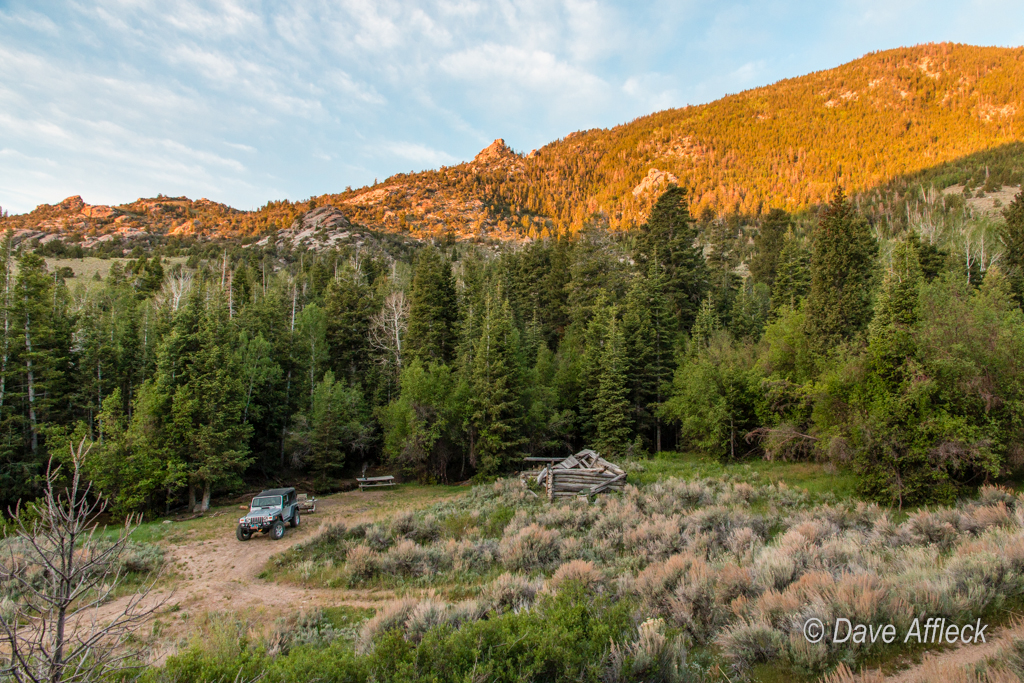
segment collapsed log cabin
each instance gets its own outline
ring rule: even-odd
[[[545,486],[549,502],[558,497],[566,497],[582,495],[592,495],[608,491],[621,491],[626,483],[627,473],[617,466],[605,460],[595,451],[587,449],[561,461],[545,467],[537,476],[537,484]]]

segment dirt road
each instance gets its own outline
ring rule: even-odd
[[[151,662],[157,664],[173,653],[198,616],[210,612],[288,616],[308,608],[341,606],[374,607],[395,596],[391,591],[376,590],[308,588],[259,578],[271,557],[313,537],[325,526],[339,522],[349,525],[375,520],[399,510],[421,508],[459,493],[450,489],[411,486],[385,491],[355,491],[338,494],[318,500],[316,513],[303,515],[299,528],[288,528],[283,539],[274,542],[267,536],[258,535],[246,542],[238,541],[235,535],[237,519],[245,513],[240,509],[226,508],[215,511],[207,517],[187,523],[187,530],[171,532],[170,540],[162,541],[168,575],[144,604],[163,603],[154,618],[162,620],[159,635],[151,639]],[[97,616],[101,622],[124,610],[128,596],[102,606]]]

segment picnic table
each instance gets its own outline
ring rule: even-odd
[[[375,477],[358,477],[357,480],[360,490],[364,490],[368,488],[395,486],[394,476],[390,475],[385,476]]]

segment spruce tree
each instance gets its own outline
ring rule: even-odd
[[[32,252],[23,252],[18,259],[18,271],[12,303],[14,328],[18,339],[17,350],[21,365],[21,374],[28,428],[28,446],[33,457],[39,454],[41,428],[58,395],[57,386],[63,376],[65,369],[57,340],[55,321],[57,312],[53,278],[47,274],[44,258]]]
[[[657,388],[652,380],[655,352],[655,334],[651,318],[649,286],[647,278],[638,277],[627,295],[619,327],[624,339],[629,411],[632,423],[639,432],[647,434],[652,426],[652,417],[649,405],[654,402],[651,395]]]
[[[690,342],[691,354],[700,352],[708,347],[715,332],[721,329],[721,323],[712,300],[709,296],[704,299],[698,312],[691,333]]]
[[[596,426],[595,448],[605,456],[620,456],[625,455],[629,445],[631,428],[630,426],[628,392],[626,384],[626,374],[625,343],[620,324],[617,319],[613,308],[610,313],[598,377],[598,383],[593,410]]]
[[[762,282],[754,282],[753,277],[749,277],[743,283],[733,303],[729,318],[729,329],[737,339],[748,338],[756,342],[761,337],[768,319],[770,304],[770,296],[768,286]]]
[[[807,302],[808,322],[812,336],[820,352],[831,348],[837,343],[851,338],[865,328],[870,318],[870,293],[873,268],[877,245],[870,232],[867,222],[855,213],[846,200],[841,188],[837,188],[832,201],[823,213],[815,230],[811,261],[811,284]]]
[[[913,327],[919,319],[919,289],[922,275],[913,244],[901,241],[894,247],[891,266],[886,274],[876,303],[874,316],[869,326],[869,350],[875,372],[890,382],[899,380],[908,360],[914,356],[915,343],[913,336]]]
[[[942,433],[942,426],[925,427],[922,423],[932,422],[936,415],[928,413],[929,382],[916,382],[917,352],[914,330],[919,318],[919,290],[922,277],[914,243],[905,241],[895,246],[890,267],[884,278],[869,328],[868,353],[871,362],[869,375],[851,396],[853,404],[861,409],[861,416],[851,424],[852,441],[856,447],[855,465],[860,477],[858,487],[863,495],[885,503],[897,504],[901,508],[906,503],[926,501],[944,487],[943,475],[930,461],[929,431]]]
[[[573,358],[578,367],[578,387],[576,412],[579,418],[580,436],[585,442],[597,439],[597,428],[595,408],[604,353],[604,346],[607,340],[608,330],[614,310],[608,303],[608,298],[604,291],[600,290],[596,297],[591,318],[582,336],[581,351]]]
[[[1004,245],[1003,260],[1001,265],[1009,281],[1013,294],[1019,305],[1024,306],[1024,189],[1022,189],[1004,212],[1006,222],[1003,231],[1002,240]]]
[[[369,436],[368,419],[364,413],[361,393],[357,387],[350,387],[344,382],[337,382],[332,370],[326,370],[322,380],[315,386],[310,413],[309,453],[307,467],[323,481],[331,474],[337,474],[345,464],[347,452],[365,448]]]
[[[662,448],[662,425],[657,409],[664,400],[675,369],[675,346],[679,335],[670,306],[665,296],[665,278],[659,262],[656,257],[649,264],[646,277],[638,277],[626,298],[622,319],[622,327],[627,353],[628,381],[631,409],[636,427],[648,433],[657,452]]]
[[[457,345],[459,311],[454,279],[452,275],[451,265],[435,247],[429,246],[419,252],[412,284],[408,329],[405,342],[408,353],[425,361],[450,362],[454,357]]]
[[[472,389],[470,423],[475,435],[471,460],[486,477],[505,472],[513,462],[525,440],[521,433],[522,414],[518,342],[518,333],[513,324],[511,309],[499,290],[487,296],[479,337],[475,343],[471,385]]]
[[[342,277],[332,280],[325,293],[324,306],[327,316],[327,338],[329,363],[338,378],[343,378],[350,384],[362,381],[368,370],[370,358],[370,350],[367,334],[370,318],[379,306],[370,288],[361,282],[357,273],[346,268]]]
[[[809,291],[810,287],[810,255],[790,229],[786,233],[776,267],[776,274],[771,295],[771,309],[773,313],[785,305],[796,310]]]
[[[771,210],[768,215],[763,218],[760,229],[754,239],[754,255],[751,259],[749,267],[751,275],[756,282],[766,284],[770,287],[774,284],[780,255],[785,243],[785,238],[791,227],[792,222],[789,214],[785,210],[777,208]]]
[[[197,331],[198,347],[194,353],[181,359],[183,380],[174,391],[170,415],[169,441],[180,449],[187,467],[190,490],[201,490],[202,494],[199,511],[208,510],[213,486],[238,477],[250,462],[248,443],[253,428],[242,420],[244,401],[241,381],[229,350],[226,307],[214,299],[200,317]]]
[[[680,329],[690,329],[698,308],[709,286],[707,268],[700,248],[695,246],[696,232],[688,209],[686,191],[672,184],[658,199],[647,222],[639,227],[635,258],[644,267],[653,259],[661,260],[666,280],[666,296],[671,304]]]
[[[329,350],[327,341],[328,321],[326,311],[316,303],[310,303],[303,308],[296,318],[296,335],[300,348],[300,357],[305,369],[304,378],[309,397],[311,401],[315,386],[325,371],[329,357]]]

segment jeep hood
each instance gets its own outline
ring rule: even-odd
[[[282,511],[282,507],[278,506],[267,508],[261,508],[254,510],[250,510],[247,514],[244,519],[271,517],[275,516]]]

